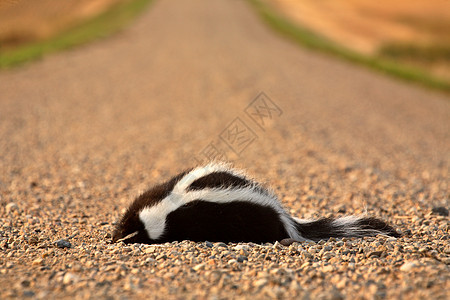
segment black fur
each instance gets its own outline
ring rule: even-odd
[[[188,191],[193,190],[198,190],[206,188],[229,188],[227,187],[234,188],[245,187],[251,183],[250,181],[244,178],[231,174],[227,172],[216,172],[209,174],[198,179],[193,182],[187,189]]]
[[[169,214],[167,218],[167,233],[160,242],[170,241],[193,240],[191,241],[231,242],[252,241],[256,243],[273,242],[280,240],[288,236],[283,225],[279,221],[279,216],[270,208],[242,201],[237,201],[225,204],[221,204],[197,200],[183,206],[179,209]]]

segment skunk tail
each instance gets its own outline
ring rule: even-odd
[[[346,216],[337,219],[331,218],[324,218],[316,220],[303,220],[295,218],[296,223],[296,227],[301,236],[307,239],[315,241],[326,239],[332,237],[336,238],[349,237],[358,237],[375,236],[379,234],[395,237],[400,237],[401,235],[392,227],[385,222],[379,219],[371,217]]]

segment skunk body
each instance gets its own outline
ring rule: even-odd
[[[274,194],[240,172],[222,164],[211,163],[205,166],[192,169],[179,174],[167,182],[152,188],[135,199],[118,224],[113,234],[113,242],[122,241],[129,243],[160,243],[172,241],[190,240],[194,241],[253,242],[257,243],[272,242],[288,239],[295,241],[320,240],[332,237],[361,237],[382,234],[396,237],[400,235],[390,226],[377,218],[350,216],[334,219],[326,218],[315,220],[303,220],[291,217],[281,205]]]

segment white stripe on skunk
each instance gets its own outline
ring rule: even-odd
[[[123,241],[129,243],[158,243],[177,240],[237,242],[272,242],[288,239],[295,241],[318,240],[333,237],[359,237],[380,234],[395,236],[400,236],[391,226],[378,219],[367,217],[348,216],[336,219],[303,220],[290,216],[282,206],[273,193],[246,176],[243,172],[232,169],[224,164],[212,163],[177,175],[166,183],[154,187],[135,199],[117,226],[113,236],[113,241]]]

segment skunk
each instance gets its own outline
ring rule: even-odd
[[[242,171],[234,170],[225,164],[211,163],[205,166],[194,168],[179,174],[165,183],[155,186],[136,198],[117,225],[113,234],[112,242],[139,243],[149,244],[183,240],[221,242],[249,242],[260,243],[282,241],[289,243],[296,241],[316,241],[330,238],[374,236],[380,234],[396,237],[400,236],[396,230],[383,221],[372,217],[347,216],[335,219],[331,218],[324,218],[316,220],[303,220],[290,216],[282,206],[273,193],[245,175]]]

